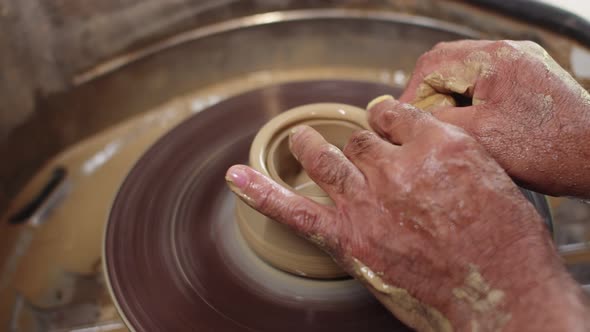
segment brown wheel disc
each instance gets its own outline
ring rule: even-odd
[[[233,218],[234,197],[225,186],[224,173],[233,164],[247,162],[250,143],[260,127],[278,113],[300,105],[319,102],[338,102],[364,107],[373,97],[383,94],[399,94],[399,90],[390,86],[367,82],[345,81],[307,81],[271,86],[239,95],[221,102],[185,121],[153,145],[136,164],[122,186],[113,205],[106,233],[105,256],[107,276],[115,301],[130,327],[139,331],[408,331],[353,279],[327,280],[304,279],[275,269],[258,258],[246,245]]]

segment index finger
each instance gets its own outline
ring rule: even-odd
[[[301,235],[309,239],[318,238],[330,238],[337,235],[334,208],[328,206],[324,206],[291,191],[251,168],[244,165],[234,165],[227,171],[226,180],[231,190],[248,205],[261,213],[274,220],[290,227]]]

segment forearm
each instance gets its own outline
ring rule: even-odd
[[[590,309],[587,296],[579,285],[570,277],[554,247],[548,232],[536,212],[525,202],[512,202],[512,209],[507,209],[503,212],[481,211],[481,216],[488,215],[491,219],[458,235],[463,240],[454,244],[459,246],[455,251],[462,254],[433,264],[432,270],[417,274],[411,260],[399,262],[408,272],[410,286],[407,290],[412,298],[405,293],[402,299],[394,299],[389,295],[373,290],[381,301],[399,318],[421,331],[442,331],[439,326],[449,326],[451,331],[475,331],[479,332],[496,331],[590,331]],[[384,279],[392,282],[399,281],[405,276],[385,272]],[[443,270],[446,265],[460,267],[453,270]],[[403,303],[401,310],[391,303]]]
[[[502,331],[507,332],[533,331],[540,332],[569,331],[590,331],[590,308],[586,294],[566,272],[558,260],[542,264],[535,268],[526,263],[522,266],[506,268],[506,264],[500,264],[494,269],[490,266],[480,271],[476,265],[471,265],[464,275],[463,280],[427,290],[427,296],[421,296],[422,290],[411,291],[389,285],[376,273],[365,269],[363,274],[363,265],[358,265],[355,274],[389,310],[401,320],[421,332],[446,332],[457,331],[490,332]],[[422,286],[429,287],[427,283],[421,282]],[[445,299],[437,298],[437,295],[443,295]]]
[[[590,331],[590,308],[587,296],[581,287],[569,276],[546,231],[539,232],[531,231],[518,240],[511,240],[488,256],[484,255],[475,259],[474,267],[465,278],[462,286],[453,288],[453,303],[455,309],[450,311],[461,315],[457,320],[462,328],[456,330],[477,331],[503,331],[507,332],[518,331]]]
[[[588,296],[578,284],[568,275],[564,273],[558,272],[559,276],[557,276],[552,280],[539,284],[537,288],[532,289],[523,298],[516,302],[512,311],[513,316],[506,326],[504,331],[537,331],[541,332],[560,331],[568,331],[575,332],[590,331],[590,306],[588,300]]]
[[[505,319],[505,325],[500,326],[504,329],[489,329],[489,331],[503,331],[507,332],[518,331],[590,331],[590,309],[587,296],[583,290],[569,275],[552,247],[540,245],[524,245],[514,250],[523,253],[529,252],[520,263],[505,258],[504,262],[516,263],[511,266],[500,264],[495,271],[491,271],[492,267],[481,272],[489,279],[490,288],[495,289],[503,294],[502,304],[497,311],[491,311],[490,316],[480,315],[480,326],[484,327],[486,322],[497,322],[502,323],[501,319]]]

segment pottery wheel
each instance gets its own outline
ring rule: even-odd
[[[209,108],[182,123],[153,145],[137,163],[124,182],[113,205],[106,233],[105,254],[107,278],[120,311],[129,326],[139,331],[407,331],[405,327],[395,319],[354,279],[322,280],[308,279],[283,272],[267,264],[251,251],[239,232],[234,216],[234,197],[226,187],[224,176],[228,167],[237,163],[247,163],[250,143],[258,130],[271,118],[281,112],[300,105],[321,102],[339,102],[364,107],[373,97],[387,93],[397,95],[400,91],[388,85],[353,81],[307,81],[271,86],[232,97]]]

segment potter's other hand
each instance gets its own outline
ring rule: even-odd
[[[590,193],[590,106],[590,95],[537,44],[527,41],[467,41],[439,43],[430,51],[419,58],[413,76],[400,100],[412,104],[423,104],[444,94],[462,95],[469,107],[447,107],[428,109],[439,119],[460,126],[476,138],[510,175],[529,188],[549,194],[588,197]]]
[[[425,112],[389,99],[383,116],[391,137],[400,145],[394,145],[367,131],[357,132],[342,151],[328,143],[310,127],[298,127],[290,137],[291,150],[308,174],[334,200],[335,206],[323,206],[288,190],[246,166],[233,166],[227,173],[232,189],[254,208],[266,215],[289,226],[330,253],[343,268],[366,285],[379,300],[402,321],[420,331],[571,331],[588,321],[580,290],[563,269],[540,218],[502,169],[473,138],[457,127],[441,122]],[[565,311],[569,317],[564,320],[562,315]]]

